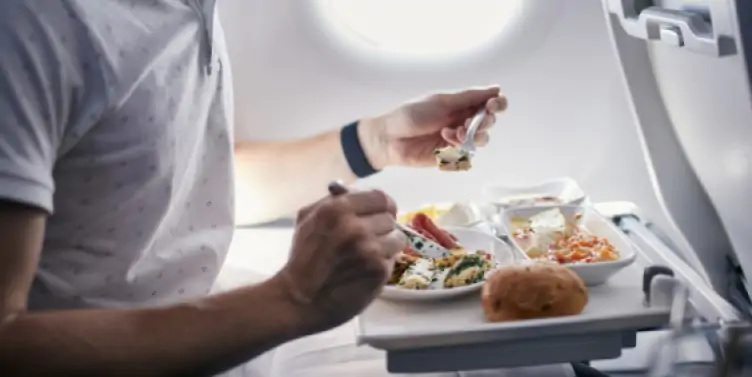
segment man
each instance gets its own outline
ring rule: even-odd
[[[221,27],[217,24],[214,0],[5,0],[0,18],[0,339],[0,376],[127,376],[210,375],[231,368],[285,342],[342,324],[365,308],[383,285],[394,255],[405,243],[394,227],[395,204],[386,194],[371,190],[326,196],[327,183],[336,178],[351,181],[391,165],[428,166],[435,148],[461,142],[467,118],[484,105],[490,114],[504,109],[505,101],[496,88],[436,95],[322,135],[295,141],[233,144],[231,79]],[[264,193],[271,210],[258,216],[269,219],[299,210],[290,261],[281,272],[264,283],[205,298],[223,262],[233,231],[233,148],[242,174],[253,192]],[[489,116],[477,141],[483,145],[494,116]],[[304,184],[320,191],[297,190]]]

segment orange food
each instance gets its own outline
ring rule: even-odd
[[[610,261],[617,260],[619,257],[617,250],[607,239],[598,237],[577,228],[571,235],[559,238],[558,240],[549,246],[549,251],[546,255],[536,259],[555,261],[562,264],[573,263],[589,263]]]

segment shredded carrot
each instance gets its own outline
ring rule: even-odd
[[[557,239],[550,245],[548,253],[539,258],[558,262],[562,264],[575,263],[590,263],[616,260],[619,256],[618,252],[612,244],[605,238],[600,238],[585,231],[579,228],[575,228],[571,234]],[[521,232],[514,235],[518,238],[527,238],[527,234]]]

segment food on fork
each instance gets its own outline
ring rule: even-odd
[[[519,320],[567,316],[580,314],[584,309],[588,301],[588,294],[586,286],[578,275],[569,269],[556,263],[527,261],[518,264],[501,267],[488,276],[482,289],[482,306],[486,319],[491,322],[501,322]]]
[[[514,240],[527,255],[533,259],[551,261],[563,264],[580,263],[592,263],[619,260],[619,252],[608,239],[596,236],[577,222],[579,215],[568,221],[557,207],[537,214],[527,219],[513,218],[511,222],[511,234]]]
[[[418,290],[435,289],[445,289],[471,285],[483,281],[486,273],[495,267],[496,261],[492,255],[481,250],[471,251],[466,250],[457,240],[455,236],[438,226],[425,214],[419,213],[414,216],[407,226],[428,239],[449,250],[450,254],[439,258],[430,258],[421,253],[420,245],[414,245],[417,250],[410,246],[406,247],[396,258],[394,269],[388,284],[397,288]]]
[[[471,159],[469,154],[457,147],[452,146],[448,146],[443,148],[437,149],[434,152],[439,169],[443,171],[468,171],[471,167]]]

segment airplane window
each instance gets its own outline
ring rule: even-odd
[[[518,14],[523,0],[359,0],[320,0],[319,5],[324,17],[335,25],[342,36],[347,37],[353,42],[394,53],[410,55],[440,55],[461,53],[476,49],[490,42],[501,33],[506,25]]]

